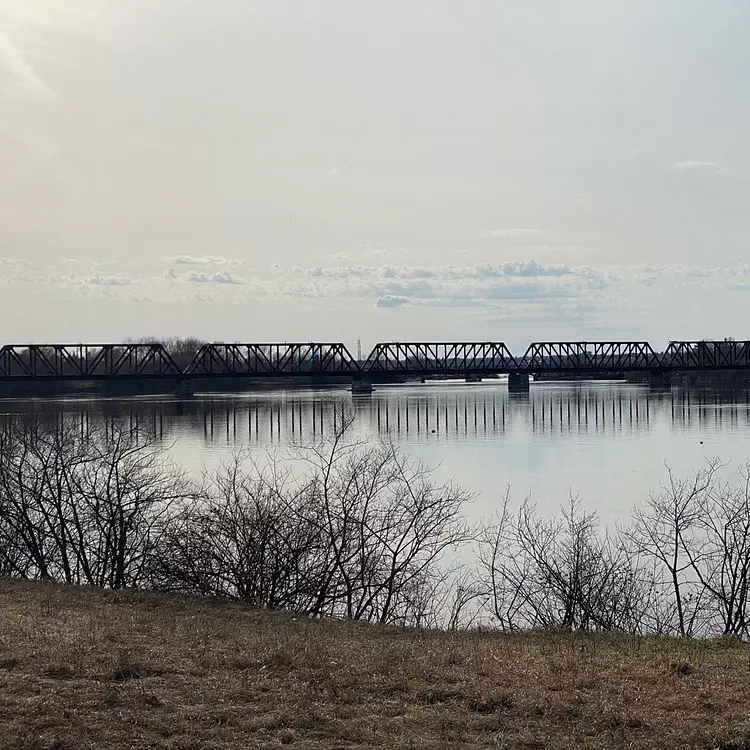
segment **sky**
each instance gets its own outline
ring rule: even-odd
[[[217,341],[362,341],[428,340],[505,341],[515,352],[531,341],[647,339],[658,346],[672,339],[750,338],[750,4],[745,0],[628,0],[513,0],[361,0],[76,0],[2,0],[0,15],[0,342],[113,342],[143,336],[194,336]]]

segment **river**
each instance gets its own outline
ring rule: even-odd
[[[153,428],[176,459],[193,473],[216,464],[236,447],[245,447],[261,456],[270,449],[321,439],[331,432],[336,403],[345,402],[355,409],[354,432],[360,436],[394,441],[402,450],[434,467],[439,478],[454,478],[477,495],[468,513],[477,518],[490,515],[508,484],[517,503],[529,494],[544,511],[554,512],[573,492],[607,524],[627,519],[631,507],[667,478],[666,464],[679,474],[698,468],[709,457],[717,456],[737,468],[750,459],[750,393],[674,389],[664,392],[650,391],[647,387],[608,382],[533,383],[528,394],[509,394],[503,381],[472,384],[439,382],[378,388],[373,394],[353,396],[344,389],[303,389],[226,394],[204,394],[183,402],[171,397],[144,397],[125,399],[73,398],[0,401],[0,413],[73,414],[84,426],[95,421],[125,418]]]

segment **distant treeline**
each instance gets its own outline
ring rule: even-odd
[[[201,339],[190,337],[185,338],[175,337],[160,338],[158,337],[142,337],[137,339],[128,339],[123,343],[148,344],[159,344],[163,345],[178,367],[183,370],[189,365],[200,348],[210,342]]]

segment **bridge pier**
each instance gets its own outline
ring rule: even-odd
[[[670,371],[666,370],[657,370],[649,372],[648,384],[650,389],[657,390],[669,390],[671,387],[671,381],[672,375]]]
[[[174,394],[177,398],[182,399],[191,398],[194,394],[192,381],[188,379],[181,379],[177,381],[175,388]]]
[[[367,378],[357,378],[352,380],[351,389],[350,388],[352,394],[369,394],[373,392],[373,384],[371,380]]]
[[[508,389],[510,393],[525,393],[529,391],[529,375],[525,373],[514,373],[512,372],[508,374]]]

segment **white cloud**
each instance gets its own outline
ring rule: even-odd
[[[376,298],[375,307],[386,308],[391,308],[398,307],[409,304],[412,301],[407,297],[395,295],[387,295]]]
[[[221,271],[209,274],[202,272],[192,272],[187,275],[187,280],[194,283],[219,284],[241,285],[246,283],[244,279],[228,271]]]
[[[210,302],[216,304],[245,304],[263,301],[288,301],[298,305],[305,300],[328,309],[339,304],[350,308],[356,302],[380,308],[436,308],[452,308],[466,315],[502,315],[505,321],[590,320],[607,317],[632,302],[635,310],[643,308],[638,299],[653,299],[671,293],[683,294],[735,292],[734,297],[750,290],[750,265],[742,264],[724,267],[699,267],[675,264],[636,264],[625,266],[598,267],[546,264],[527,259],[497,264],[400,266],[344,266],[276,267],[259,276],[240,277],[229,269],[204,270],[169,267],[160,271],[142,265],[127,273],[103,273],[91,267],[74,274],[62,259],[56,265],[0,263],[0,282],[4,296],[28,297],[30,289],[46,298],[75,299],[83,295],[90,299],[153,300],[169,303]]]
[[[106,275],[95,273],[84,277],[80,280],[84,283],[100,286],[127,286],[132,284],[133,280],[128,276],[124,274],[112,275]]]
[[[498,264],[485,263],[474,266],[476,275],[522,277],[557,276],[571,275],[575,272],[566,264],[541,264],[534,260],[517,260]]]
[[[716,168],[716,163],[709,161],[705,161],[687,160],[675,163],[672,167],[676,170],[688,170],[703,169]]]
[[[167,256],[161,259],[166,262],[182,265],[194,265],[205,266],[218,265],[227,266],[240,265],[244,263],[242,259],[219,256],[208,255],[202,256],[178,255],[176,256]]]

